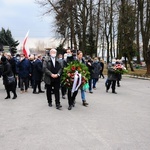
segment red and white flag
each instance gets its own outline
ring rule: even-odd
[[[22,52],[23,50],[23,55],[24,53],[26,57],[28,57],[30,53],[29,49],[26,47],[26,43],[28,38],[29,31],[28,31],[23,42],[23,47]]]

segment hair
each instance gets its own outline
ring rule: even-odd
[[[72,51],[69,47],[67,50],[66,48],[66,54],[68,50],[72,53]]]
[[[94,60],[99,60],[98,57],[95,57]]]
[[[43,55],[39,54],[38,53],[37,58],[41,58],[42,56]]]
[[[23,53],[21,53],[20,56],[22,55],[25,56],[25,54]]]
[[[77,53],[78,56],[81,52],[83,55],[83,52],[79,50]]]
[[[52,52],[57,52],[57,50],[53,48],[49,51]]]
[[[7,60],[5,56],[2,56],[1,59],[2,62],[6,62],[6,60]]]

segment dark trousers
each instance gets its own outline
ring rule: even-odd
[[[120,80],[117,80],[117,86],[120,86]]]
[[[42,91],[41,90],[41,81],[39,80],[34,80],[33,92],[36,92],[37,86],[38,88],[38,92]]]
[[[67,92],[68,98],[68,102],[69,106],[72,106],[74,104],[76,96],[77,96],[78,92],[78,90],[73,93],[72,93],[70,89],[68,89],[68,94]]]
[[[100,79],[102,75],[103,79],[104,77],[103,72],[104,71],[100,70]]]
[[[91,93],[92,89],[92,81],[93,81],[91,77],[88,81],[89,85],[89,90]]]
[[[110,85],[112,89],[112,92],[115,92],[116,84],[116,80],[107,80],[107,87],[106,85],[108,91],[110,89]]]
[[[34,88],[34,80],[32,74],[30,77],[29,75],[29,79],[28,81],[29,83],[28,82],[29,86],[32,86],[30,87]]]
[[[51,82],[51,84],[50,85],[46,84],[46,91],[47,99],[49,104],[52,104],[52,90],[54,92],[55,98],[55,102],[56,106],[59,105],[60,105],[60,92],[59,91],[60,87],[60,83],[58,82]],[[53,86],[53,90],[52,88]]]
[[[98,78],[93,78],[93,88],[96,88],[96,84],[98,80]]]
[[[27,90],[29,86],[28,81],[29,81],[28,77],[24,78],[21,78],[20,76],[20,87],[21,91],[24,91],[24,86],[26,91]]]
[[[65,86],[62,84],[61,85],[61,92],[63,97],[65,95],[67,90]]]
[[[10,91],[13,91],[11,92],[15,95],[13,96],[17,96],[16,91],[16,87],[15,83],[13,83],[9,85],[5,85],[6,93],[7,93],[7,97],[10,97]]]
[[[121,74],[118,74],[117,79],[117,86],[120,86],[120,83],[122,76]]]

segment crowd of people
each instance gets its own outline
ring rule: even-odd
[[[81,94],[82,103],[85,107],[89,105],[86,100],[86,96],[85,89],[82,87],[74,91],[66,87],[61,81],[61,77],[64,69],[70,62],[77,61],[87,66],[88,70],[90,74],[90,78],[88,80],[88,89],[89,93],[93,94],[93,89],[96,90],[97,83],[100,77],[105,78],[103,74],[104,66],[104,61],[95,56],[94,58],[88,57],[84,57],[83,52],[79,50],[75,55],[69,47],[64,54],[57,54],[57,49],[51,49],[46,57],[40,54],[36,55],[32,55],[32,54],[28,57],[25,56],[25,54],[18,54],[15,56],[13,56],[9,53],[2,53],[0,56],[0,77],[2,77],[4,86],[7,94],[5,99],[11,98],[10,92],[14,93],[12,99],[17,99],[16,87],[20,89],[20,93],[28,92],[28,88],[33,88],[33,94],[38,94],[46,92],[47,101],[49,107],[52,107],[54,102],[56,106],[56,109],[60,109],[62,106],[60,100],[60,96],[63,99],[68,99],[68,111],[75,107],[76,99],[79,89]],[[113,63],[112,65],[108,65],[108,76],[106,79],[106,91],[107,93],[111,86],[112,90],[112,93],[117,94],[115,89],[116,85],[120,86],[121,74],[116,73]],[[44,85],[45,90],[41,90],[41,82],[44,82],[45,86]],[[14,81],[10,82],[10,77],[14,77]],[[54,94],[55,102],[52,99],[52,94]],[[120,61],[116,61],[116,63],[120,63]]]

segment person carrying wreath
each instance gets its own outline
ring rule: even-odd
[[[85,85],[89,82],[88,81],[90,74],[86,65],[81,62],[82,60],[82,52],[80,51],[78,51],[77,56],[77,58],[73,57],[72,53],[73,52],[69,49],[66,50],[67,55],[66,62],[67,62],[67,66],[63,69],[62,79],[62,83],[66,86],[68,93],[67,91],[68,99],[68,103],[69,105],[68,110],[71,110],[75,105],[75,99],[77,95],[78,91],[78,89],[82,89],[84,85]],[[89,104],[85,102],[85,97],[84,93],[81,94],[83,102],[83,106],[87,106]]]
[[[75,103],[75,99],[78,93],[78,90],[73,92],[72,94],[71,89],[67,89],[68,104],[69,105],[68,110],[69,110],[73,109],[71,108],[74,107]],[[71,50],[72,49],[67,49],[66,52],[67,56],[66,61],[67,65],[71,62],[75,61],[75,57],[74,59],[73,54]]]
[[[83,106],[87,106],[88,104],[86,101],[85,95],[85,91],[82,86],[81,91],[81,97]],[[83,58],[83,54],[82,51],[78,51],[77,54],[77,59],[79,62],[84,64],[85,66],[86,64]]]
[[[117,71],[116,73],[115,65],[113,64],[109,64],[108,69],[108,77],[106,83],[106,91],[107,93],[111,86],[112,90],[112,93],[117,94],[116,89],[115,91],[116,87],[116,83],[118,75]]]

